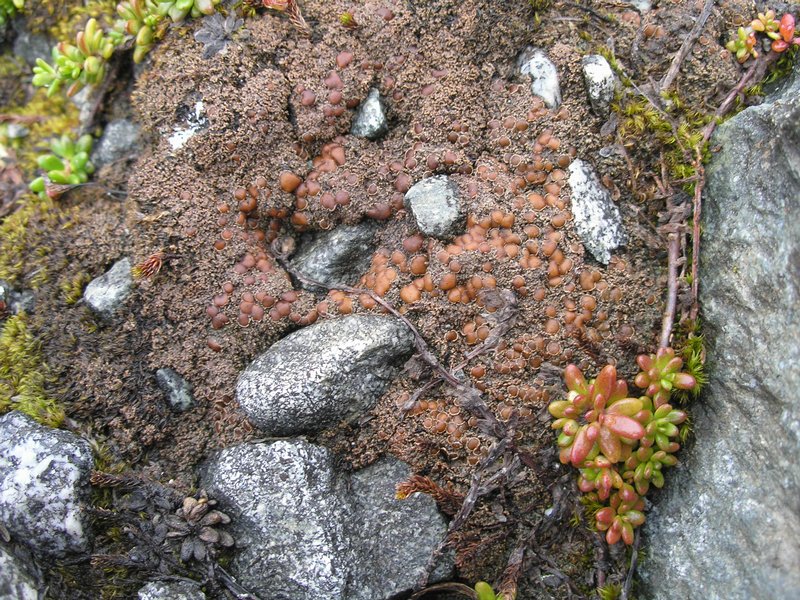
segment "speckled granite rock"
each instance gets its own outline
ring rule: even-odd
[[[118,119],[107,124],[100,139],[91,155],[91,159],[97,169],[129,155],[135,151],[138,143],[140,130],[139,126],[126,119]]]
[[[800,347],[798,337],[800,297],[800,67],[796,67],[783,89],[760,105],[746,109],[719,127],[710,144],[723,147],[707,167],[700,274],[700,297],[708,360],[706,367],[709,378],[702,400],[691,406],[696,439],[675,470],[645,525],[647,547],[653,548],[641,566],[644,597],[654,600],[747,600],[758,598],[785,600],[797,598],[800,587],[800,397]]]
[[[131,291],[133,283],[131,272],[131,261],[127,258],[123,258],[115,263],[109,271],[91,281],[84,291],[83,298],[89,308],[102,318],[110,318],[122,304]]]
[[[333,457],[328,450],[299,439],[269,443],[245,444],[225,449],[208,464],[203,475],[203,485],[233,519],[230,531],[236,537],[238,552],[231,565],[232,572],[242,584],[261,596],[299,600],[389,600],[410,589],[435,548],[445,535],[447,526],[430,497],[419,494],[401,502],[394,498],[394,485],[408,477],[410,469],[396,459],[385,459],[351,476],[335,471]],[[438,570],[439,577],[448,577],[453,568],[450,562]]]
[[[27,572],[24,564],[0,545],[0,598],[10,600],[38,600],[39,595],[36,584]]]
[[[568,182],[571,189],[571,207],[576,229],[586,250],[597,260],[604,264],[608,264],[612,251],[626,243],[627,237],[623,228],[621,216],[608,191],[600,182],[591,165],[577,158],[570,165]]]
[[[371,408],[413,350],[413,337],[407,328],[396,318],[365,314],[327,320],[297,331],[277,342],[248,366],[240,376],[236,388],[236,398],[250,420],[261,429],[273,435],[290,435],[305,431],[318,430],[356,416]]]
[[[41,426],[24,414],[14,411],[0,417],[0,518],[15,540],[27,544],[36,555],[59,557],[87,552],[90,547],[88,517],[83,511],[89,502],[89,475],[95,463],[88,443],[69,432]]]
[[[604,117],[608,116],[611,103],[614,97],[617,81],[614,73],[605,57],[601,55],[590,55],[582,59],[582,69],[585,83],[592,110],[596,115]]]
[[[357,137],[366,138],[373,141],[379,139],[389,131],[388,124],[384,111],[383,104],[379,92],[376,88],[370,89],[367,97],[358,108],[353,120],[351,128],[351,134]]]
[[[560,106],[562,99],[557,68],[544,51],[538,48],[529,47],[519,56],[518,63],[519,71],[522,75],[531,77],[531,92],[535,95],[541,97],[547,107],[554,110]]]
[[[192,386],[179,374],[171,368],[164,368],[156,370],[156,381],[170,405],[175,410],[181,412],[186,411],[194,405],[194,399],[192,391]]]
[[[168,581],[162,582],[159,581],[155,582],[151,582],[138,590],[138,600],[205,600],[207,596],[203,592],[198,584],[194,584],[186,581]]]
[[[369,267],[372,254],[375,250],[373,239],[378,226],[375,221],[366,220],[354,225],[341,225],[328,232],[323,232],[302,243],[291,260],[292,266],[302,274],[316,281],[332,286],[339,284],[354,285]],[[314,290],[320,286],[303,285]]]
[[[404,201],[407,208],[412,214],[420,231],[425,234],[446,240],[462,232],[465,224],[466,216],[460,198],[458,188],[447,176],[440,175],[423,179],[411,187],[405,195]]]

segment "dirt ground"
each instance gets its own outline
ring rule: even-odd
[[[632,379],[636,354],[656,347],[665,288],[666,247],[655,226],[663,203],[651,189],[635,195],[630,186],[632,169],[620,154],[600,150],[616,142],[600,131],[606,121],[590,113],[579,63],[583,55],[610,48],[635,82],[662,77],[703,2],[663,0],[643,18],[625,2],[553,3],[537,24],[528,2],[366,0],[362,2],[307,0],[301,6],[314,33],[304,39],[282,15],[261,12],[248,20],[223,52],[206,60],[192,34],[198,23],[175,28],[155,47],[134,82],[125,68],[104,120],[128,115],[143,126],[141,154],[103,169],[94,180],[128,193],[124,200],[110,199],[95,187],[76,191],[62,201],[62,210],[75,213],[70,226],[38,231],[40,244],[50,249],[47,281],[38,289],[34,326],[44,342],[45,359],[59,377],[55,393],[77,430],[107,447],[115,463],[188,493],[194,491],[197,467],[216,449],[263,436],[242,417],[233,398],[237,374],[273,341],[313,321],[347,313],[377,311],[368,297],[315,294],[298,288],[269,255],[269,243],[374,217],[381,221],[380,246],[361,282],[406,312],[445,366],[454,367],[493,330],[491,289],[512,291],[517,305],[515,323],[496,347],[469,360],[462,370],[502,421],[515,409],[524,417],[516,444],[535,459],[513,482],[482,500],[456,539],[457,577],[466,582],[498,579],[515,544],[549,518],[526,561],[519,584],[519,600],[592,596],[598,557],[606,562],[608,582],[622,578],[627,558],[624,549],[605,557],[585,523],[569,524],[581,512],[573,469],[559,466],[546,403],[562,393],[560,370],[574,362],[591,375],[610,361]],[[464,494],[477,461],[492,445],[445,385],[431,387],[407,414],[403,409],[430,376],[411,363],[367,417],[310,438],[335,450],[345,468],[361,468],[388,453],[408,462],[415,472]],[[575,156],[592,163],[620,206],[630,242],[604,267],[585,253],[571,219],[566,167]],[[752,13],[747,3],[732,3],[712,15],[704,35],[685,63],[679,92],[688,104],[712,105],[736,80],[738,69],[721,46],[737,15]],[[113,322],[98,323],[83,305],[67,305],[60,287],[80,274],[97,277],[124,255],[138,263],[162,248],[168,257],[156,278],[141,280]],[[433,174],[451,174],[467,203],[469,217],[465,234],[451,243],[421,237],[402,205],[403,192],[413,183]],[[545,48],[560,72],[562,108],[548,111],[517,72],[516,57],[528,45]],[[378,143],[354,138],[348,134],[354,110],[372,86],[385,98],[390,130]],[[197,405],[184,414],[171,411],[155,381],[155,370],[170,366],[193,385]],[[179,150],[168,139],[201,102],[205,126]],[[630,149],[639,182],[646,182],[648,163]],[[351,10],[359,27],[341,27],[338,15]],[[301,186],[289,191],[285,171],[296,175]]]

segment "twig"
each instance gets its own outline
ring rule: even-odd
[[[660,90],[663,92],[669,88],[679,73],[681,65],[691,50],[694,44],[701,34],[707,20],[710,15],[716,0],[707,0],[691,31],[683,43],[679,51],[675,56],[668,71],[665,75],[660,84]]]
[[[630,564],[620,596],[621,600],[628,600],[637,566],[638,558],[638,550],[641,538],[640,530],[636,529],[634,542],[631,548],[631,559]]]
[[[676,309],[678,284],[677,273],[680,245],[680,240],[677,233],[673,232],[668,234],[668,281],[667,300],[662,321],[662,328],[659,348],[665,348],[669,347]]]

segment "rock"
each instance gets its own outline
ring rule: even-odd
[[[587,92],[593,112],[598,116],[607,117],[610,111],[610,105],[614,97],[617,81],[614,73],[608,61],[601,55],[590,55],[582,58],[582,69]]]
[[[368,270],[375,247],[373,240],[377,227],[377,222],[367,220],[355,225],[341,225],[330,231],[317,234],[307,242],[302,243],[291,261],[292,266],[302,274],[330,286],[341,284],[353,285],[357,283],[362,274]],[[303,285],[309,289],[324,289],[317,286]]]
[[[39,556],[58,557],[86,553],[90,548],[88,515],[84,511],[90,504],[89,477],[94,461],[89,443],[69,432],[52,429],[40,425],[24,414],[14,411],[0,417],[0,520],[16,540],[28,544],[32,552]]]
[[[199,585],[186,581],[158,581],[156,582],[151,582],[138,590],[138,600],[205,600],[206,596],[201,589]]]
[[[633,7],[639,12],[644,13],[650,10],[652,5],[650,0],[629,0],[627,3]]]
[[[203,486],[233,520],[228,530],[235,538],[238,551],[230,566],[232,573],[241,584],[257,595],[266,598],[290,598],[294,600],[321,600],[342,598],[347,584],[347,564],[352,561],[344,521],[350,514],[345,500],[347,483],[334,472],[333,457],[327,449],[299,440],[289,440],[266,444],[245,444],[224,449],[210,464],[203,478]]]
[[[383,104],[379,92],[376,88],[371,88],[366,99],[361,104],[358,108],[353,120],[351,128],[351,134],[357,137],[365,138],[374,141],[385,135],[388,131],[388,124],[384,113]]]
[[[38,600],[39,596],[36,584],[28,573],[24,564],[1,545],[0,546],[0,598],[11,600]]]
[[[86,86],[70,98],[73,103],[79,110],[79,118],[80,124],[84,127],[88,127],[93,117],[95,102],[92,94],[97,90],[92,86]]]
[[[133,282],[131,272],[131,264],[129,258],[123,258],[115,263],[109,271],[91,281],[84,290],[83,299],[89,307],[99,316],[103,318],[111,318],[130,293]]]
[[[445,175],[438,175],[421,180],[410,188],[405,195],[404,201],[406,207],[412,214],[420,231],[424,234],[446,240],[460,233],[465,226],[466,216],[461,202],[457,185]]]
[[[797,339],[800,286],[800,151],[800,67],[795,66],[794,73],[780,90],[758,106],[748,108],[718,127],[710,145],[723,148],[707,165],[700,272],[700,298],[708,358],[706,367],[709,378],[701,401],[691,405],[695,444],[680,458],[683,464],[669,477],[662,496],[645,525],[651,551],[643,565],[644,597],[656,600],[672,598],[741,600],[753,598],[795,599],[800,585],[800,406],[795,390],[800,386],[800,348]]]
[[[171,135],[167,138],[168,143],[173,151],[179,150],[193,137],[200,132],[208,128],[210,123],[205,111],[205,104],[201,99],[197,99],[192,107],[185,104],[180,105],[178,113],[181,121],[173,126]]]
[[[531,87],[532,93],[542,98],[549,110],[559,108],[562,100],[557,68],[547,56],[543,50],[537,48],[529,47],[520,55],[518,62],[520,74],[530,76],[532,80]]]
[[[328,450],[299,439],[270,443],[245,444],[225,449],[208,464],[202,477],[203,485],[233,519],[229,529],[236,539],[238,551],[231,564],[231,572],[243,585],[262,597],[302,600],[379,600],[397,597],[412,587],[434,549],[445,536],[447,525],[431,498],[420,494],[403,501],[394,500],[395,484],[410,476],[409,467],[393,459],[385,459],[351,476],[335,471],[333,456]],[[453,568],[451,563],[441,571],[441,576],[448,576]]]
[[[47,36],[31,33],[27,28],[27,24],[23,19],[15,20],[14,25],[17,32],[13,45],[13,54],[17,57],[22,58],[28,66],[32,67],[36,65],[36,61],[39,57],[47,62],[52,62],[51,50],[54,44]]]
[[[91,159],[96,169],[131,155],[137,150],[140,130],[139,126],[126,119],[113,120],[106,126],[100,139],[91,155]]]
[[[571,207],[576,230],[586,250],[590,252],[595,259],[604,264],[608,264],[612,251],[626,243],[626,235],[623,228],[620,212],[614,203],[608,190],[602,185],[591,166],[582,160],[576,159],[570,165],[568,182],[571,188]]]
[[[27,290],[17,291],[6,281],[0,280],[0,314],[6,310],[13,314],[17,314],[24,312],[29,314],[33,313],[35,306],[35,296],[33,291]]]
[[[192,391],[192,386],[180,375],[170,368],[163,368],[156,371],[156,381],[160,388],[164,393],[171,407],[178,412],[186,411],[194,405],[194,399]]]
[[[352,475],[350,489],[355,515],[353,540],[356,559],[351,577],[355,584],[347,596],[347,600],[373,600],[379,598],[393,598],[412,588],[422,574],[433,550],[446,535],[447,523],[436,507],[435,501],[429,496],[417,493],[402,501],[395,498],[395,485],[409,478],[412,473],[407,465],[393,458],[386,458]],[[432,575],[433,582],[450,576],[453,562],[442,562]],[[400,542],[412,539],[414,544]]]
[[[275,343],[244,370],[237,383],[236,398],[248,417],[256,426],[273,435],[290,435],[300,432],[318,430],[356,416],[371,408],[413,350],[413,336],[401,321],[391,317],[363,314],[327,320],[299,330]]]

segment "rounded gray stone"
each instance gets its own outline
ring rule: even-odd
[[[538,48],[529,47],[518,57],[518,64],[520,75],[531,77],[531,92],[535,95],[541,97],[548,109],[555,109],[559,107],[562,101],[560,86],[557,68],[544,51]]]
[[[368,220],[355,225],[341,225],[330,231],[318,234],[308,241],[303,241],[291,261],[293,268],[309,278],[332,287],[343,284],[350,285],[356,284],[362,275],[369,268],[371,257],[375,250],[374,235],[378,227],[376,222]],[[317,286],[302,284],[308,289],[325,289]]]
[[[115,263],[109,271],[91,281],[84,290],[83,299],[89,308],[102,318],[110,318],[122,304],[131,291],[133,283],[131,272],[131,261],[127,258],[123,258]]]
[[[370,409],[388,386],[399,368],[411,354],[414,346],[412,334],[401,321],[392,317],[364,314],[326,320],[299,330],[274,344],[243,371],[237,382],[236,399],[251,421],[261,429],[273,435],[288,435],[321,429],[355,417]]]
[[[447,175],[438,175],[421,180],[410,188],[405,195],[404,201],[406,207],[412,214],[420,231],[425,234],[441,239],[446,240],[460,233],[465,226],[466,216],[460,197],[457,185]]]
[[[357,137],[365,138],[374,141],[385,135],[389,130],[388,125],[379,91],[375,88],[371,88],[366,99],[361,104],[358,108],[352,122],[351,130],[351,134]]]
[[[29,574],[23,562],[17,558],[0,545],[0,598],[11,600],[38,600],[39,596],[36,584],[33,579]]]
[[[619,210],[613,201],[609,192],[600,182],[591,165],[577,158],[570,165],[568,182],[571,188],[571,209],[576,230],[585,248],[595,259],[604,264],[608,264],[612,251],[625,244],[627,240]]]
[[[89,444],[72,433],[43,426],[24,414],[14,411],[0,417],[0,519],[16,541],[23,542],[38,556],[58,557],[86,553],[90,547],[89,519],[85,509],[89,506],[90,494],[89,478],[94,461]]]
[[[194,405],[194,399],[192,391],[192,387],[184,378],[171,368],[164,368],[156,370],[156,381],[162,391],[165,395],[171,407],[175,410],[181,412],[186,411]]]
[[[605,117],[609,115],[611,102],[613,101],[617,84],[616,76],[606,58],[601,55],[590,55],[582,58],[582,69],[587,92],[592,110],[598,116]]]
[[[138,146],[140,127],[127,119],[118,119],[107,124],[100,139],[91,155],[92,162],[98,168],[129,156],[135,152]]]

